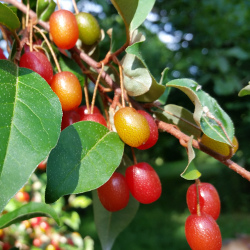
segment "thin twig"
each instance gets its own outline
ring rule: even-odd
[[[92,99],[91,108],[91,112],[89,113],[93,114],[95,102],[96,96],[97,91],[99,82],[100,80],[101,75],[104,69],[104,64],[102,64],[102,67],[100,72],[96,81],[93,95]]]
[[[59,73],[60,71],[61,73],[61,68],[59,64],[55,54],[50,44],[50,43],[47,38],[44,34],[37,26],[33,26],[38,32],[39,30],[39,32],[43,37],[45,41],[48,46],[53,58],[55,63]]]

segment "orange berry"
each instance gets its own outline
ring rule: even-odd
[[[51,82],[51,87],[58,97],[61,103],[62,109],[64,111],[72,110],[76,108],[81,104],[82,98],[82,91],[80,83],[77,77],[72,73],[67,71],[62,71],[64,72],[60,72],[55,75],[54,76]]]
[[[200,141],[202,144],[218,153],[222,154],[220,155],[228,156],[230,153],[230,146],[228,144],[214,140],[204,134],[203,134]],[[237,138],[234,136],[232,141],[233,145],[233,154],[235,154],[235,153],[238,149],[239,144],[238,143]]]
[[[77,41],[79,36],[79,32],[77,22],[74,14],[71,12],[67,10],[60,10],[53,12],[53,13],[50,17],[49,21],[50,27],[50,33],[52,37],[54,42],[59,48],[64,49],[69,49],[73,48]]]
[[[149,125],[145,117],[136,111],[134,108],[130,107],[120,108],[115,114],[114,117],[114,124],[118,134],[123,141],[127,144],[132,147],[138,147],[143,144],[147,141],[150,135],[150,130]]]

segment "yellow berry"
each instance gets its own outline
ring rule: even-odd
[[[230,146],[228,144],[221,142],[219,142],[210,138],[204,134],[203,134],[200,141],[201,143],[209,148],[222,155],[227,156],[230,154]],[[234,136],[232,141],[233,145],[233,155],[238,149],[238,142],[236,137]]]
[[[118,134],[123,141],[128,145],[132,147],[138,147],[143,144],[148,140],[150,134],[150,130],[149,125],[145,117],[136,111],[134,108],[130,107],[120,108],[115,114],[114,117],[114,124]]]

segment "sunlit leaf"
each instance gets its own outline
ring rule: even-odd
[[[181,175],[182,178],[189,180],[193,180],[198,179],[201,175],[201,174],[196,168],[193,162],[193,160],[195,157],[195,153],[192,146],[193,136],[191,136],[188,143],[187,154],[188,152],[188,164],[187,166]]]
[[[193,113],[192,113],[186,109],[180,106],[179,106],[171,104],[164,106],[164,111],[159,111],[155,112],[157,118],[167,123],[173,124],[177,126],[182,132],[190,136],[190,135],[194,135],[195,138],[199,138],[201,135],[201,131],[200,129],[195,122],[193,117]]]
[[[190,79],[177,79],[169,82],[166,86],[169,87],[174,87],[179,89],[185,93],[195,105],[194,118],[196,123],[206,135],[215,140],[226,143],[230,145],[228,138],[232,141],[234,134],[234,127],[233,123],[231,119],[227,114],[220,106],[217,101],[205,92],[204,92],[199,84],[194,81]]]
[[[55,201],[60,197],[67,194],[80,193],[92,190],[97,188],[106,182],[111,176],[120,163],[123,154],[124,144],[120,139],[117,133],[110,131],[104,126],[98,123],[89,121],[84,121],[75,123],[62,131],[57,145],[51,152],[47,164],[47,177],[48,175],[45,197],[46,203],[51,203]]]
[[[52,148],[56,145],[60,132],[62,112],[59,100],[46,81],[38,74],[26,68],[19,68],[13,63],[7,60],[0,60],[0,136],[1,140],[0,147],[0,191],[0,212],[13,196],[21,189],[37,166],[40,162],[46,158]]]
[[[36,13],[38,18],[43,21],[48,21],[50,17],[50,15],[54,12],[56,5],[56,3],[52,0],[38,0],[36,6]]]
[[[249,85],[248,85],[242,89],[241,90],[238,95],[241,97],[243,96],[250,95],[250,82]]]
[[[130,46],[126,50],[127,54],[124,58],[128,57],[134,60],[124,60],[123,67],[131,70],[125,72],[124,87],[125,85],[126,90],[130,89],[129,90],[130,95],[136,96],[136,100],[143,102],[152,102],[158,99],[164,92],[165,86],[157,83],[155,79],[152,75],[147,67],[145,62],[140,52],[140,47],[143,41],[139,41]],[[137,72],[137,78],[141,79],[141,81],[133,81],[133,72]]]
[[[49,217],[53,218],[58,225],[60,225],[60,221],[58,216],[54,210],[49,204],[30,202],[13,211],[9,212],[5,214],[0,217],[0,228],[4,228],[9,226],[12,224],[16,223],[36,217]]]

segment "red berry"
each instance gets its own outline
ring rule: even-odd
[[[88,114],[84,115],[81,119],[81,121],[93,121],[101,124],[107,127],[107,123],[105,119],[102,115],[103,114],[96,113],[94,114]]]
[[[104,207],[106,209],[111,212],[119,211],[127,206],[129,199],[129,189],[124,176],[121,173],[115,172],[107,182],[103,185],[97,189],[98,194],[100,201]]]
[[[39,226],[42,220],[42,217],[35,217],[31,219],[30,220],[32,227],[34,227]]]
[[[138,110],[138,113],[142,114],[146,119],[148,122],[150,130],[150,135],[148,139],[145,143],[138,147],[137,148],[141,150],[145,150],[150,148],[155,145],[158,140],[158,128],[154,120],[151,115],[147,113],[148,112],[142,110]]]
[[[23,191],[19,191],[15,196],[16,199],[21,202],[28,202],[30,199],[30,197],[28,193]]]
[[[39,225],[41,230],[44,232],[47,232],[50,228],[50,226],[48,222],[46,221],[42,221]]]
[[[133,165],[127,168],[125,176],[126,176],[126,180],[128,184],[130,191],[135,199],[141,203],[146,204],[152,203],[153,202],[157,200],[161,195],[162,190],[161,183],[159,177],[156,172],[148,163],[142,162],[135,165]]]
[[[39,238],[35,238],[33,241],[33,246],[38,247],[40,247],[43,243],[41,239]]]
[[[2,249],[3,250],[8,250],[12,248],[12,245],[10,243],[6,242],[4,244],[3,242]]]
[[[220,250],[222,246],[222,239],[220,230],[218,225],[214,219],[210,215],[203,213],[201,215],[193,214],[188,217],[185,224],[185,233],[187,241],[192,250]]]
[[[90,110],[89,112],[86,105],[81,105],[83,106],[79,106],[77,110],[78,114],[79,112],[80,118],[81,119],[82,119],[84,115],[85,116],[87,114],[89,114]],[[93,113],[93,114],[100,113],[101,115],[100,109],[99,111],[98,107],[94,106]],[[88,108],[91,109],[91,108],[92,107]]]
[[[20,61],[19,66],[22,67],[30,69],[34,71],[44,78],[50,85],[50,83],[53,77],[53,69],[51,64],[47,57],[43,53],[34,51],[31,52],[28,52],[24,53],[20,59]]]
[[[49,20],[50,28],[50,33],[52,37],[54,42],[59,48],[64,49],[69,49],[73,48],[77,41],[79,36],[79,32],[77,22],[74,14],[71,12],[67,10],[62,10],[62,9],[52,13]]]
[[[42,161],[37,167],[39,170],[44,171],[46,169],[47,165],[47,159],[46,159]]]
[[[3,51],[0,47],[0,59],[7,59],[3,52]]]
[[[53,76],[51,83],[51,87],[58,97],[61,103],[62,109],[63,111],[67,111],[76,109],[81,103],[82,99],[82,91],[80,83],[77,77],[72,73],[68,71],[64,71],[58,73]]]
[[[76,122],[80,121],[80,117],[79,113],[75,110],[71,110],[69,111],[64,111],[63,113],[61,126],[61,130],[62,130]]]
[[[209,183],[202,183],[202,182],[198,184],[199,193],[199,197],[200,211],[207,214],[211,215],[216,221],[218,217],[219,217],[221,205],[219,195],[217,191],[213,185]],[[197,214],[197,197],[196,184],[192,184],[187,190],[186,199],[189,210],[191,214]]]

